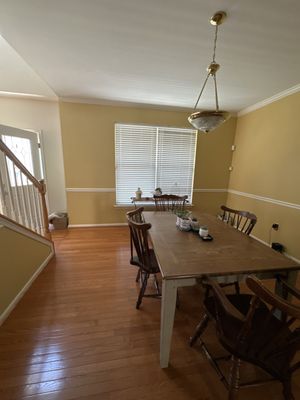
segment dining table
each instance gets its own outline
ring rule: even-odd
[[[178,288],[195,285],[207,276],[220,282],[229,283],[237,280],[242,281],[250,274],[255,274],[261,279],[274,278],[278,273],[289,283],[295,283],[300,265],[294,260],[285,256],[253,237],[249,236],[220,220],[216,216],[202,213],[197,216],[200,225],[208,227],[209,233],[212,237],[211,241],[203,240],[196,231],[181,231],[176,225],[176,215],[170,212],[148,211],[143,213],[146,222],[152,224],[149,232],[152,245],[156,255],[162,277],[162,291],[160,337],[160,368],[168,368],[169,362]],[[276,284],[276,293],[283,295],[279,280]]]

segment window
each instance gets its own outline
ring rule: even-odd
[[[115,152],[116,174],[116,200],[117,204],[131,204],[130,197],[134,196],[136,189],[140,187],[145,197],[152,197],[155,188],[160,187],[164,193],[189,196],[189,201],[192,201],[192,196],[194,172],[196,147],[197,137],[197,130],[187,129],[138,125],[115,124]]]

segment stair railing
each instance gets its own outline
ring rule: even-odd
[[[38,181],[19,160],[0,138],[0,214],[33,231],[49,239],[51,236],[49,230],[48,215],[45,195],[46,193],[46,187],[44,180]]]

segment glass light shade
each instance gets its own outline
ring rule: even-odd
[[[225,111],[202,111],[200,112],[196,112],[192,114],[188,117],[188,121],[197,129],[205,133],[211,132],[223,123],[230,117],[230,113],[229,113]]]

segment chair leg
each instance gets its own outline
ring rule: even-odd
[[[137,273],[136,280],[137,284],[139,282],[141,273],[140,268],[139,268]]]
[[[142,285],[142,286],[140,290],[136,305],[136,309],[139,309],[143,297],[147,286],[147,282],[149,277],[149,274],[147,273],[145,273],[143,278]]]
[[[289,377],[288,379],[282,382],[283,386],[283,391],[284,399],[287,400],[295,400],[295,399],[292,392],[291,385],[291,380]]]
[[[228,400],[238,400],[239,383],[240,377],[240,366],[241,360],[234,356],[232,356],[231,363],[231,367],[229,379],[229,393]]]
[[[161,296],[161,292],[159,286],[159,285],[156,274],[154,274],[154,282],[157,292],[158,296]]]
[[[210,287],[207,285],[205,288],[205,293],[204,297],[205,301],[209,296],[210,292]]]
[[[237,295],[240,295],[240,289],[239,282],[237,281],[234,282],[235,290]]]
[[[176,309],[179,309],[180,307],[180,300],[178,291],[177,289],[176,300]]]
[[[202,318],[199,324],[197,325],[196,330],[194,334],[190,339],[190,343],[189,341],[191,347],[194,345],[197,340],[202,334],[208,325],[209,319],[208,315],[205,313]]]

